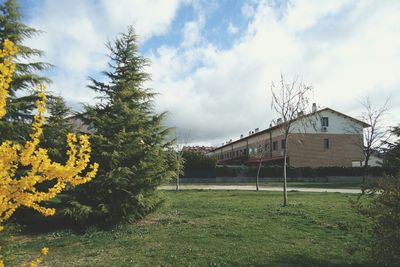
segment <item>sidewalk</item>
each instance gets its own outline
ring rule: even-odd
[[[180,185],[180,190],[236,190],[255,191],[255,185],[205,185],[197,184],[195,185]],[[288,192],[319,192],[338,193],[342,193],[357,194],[361,193],[361,189],[345,189],[323,188],[308,188],[288,187]],[[282,187],[268,187],[260,186],[259,189],[261,191],[277,191],[281,192],[283,191]],[[176,189],[175,185],[165,185],[158,188],[164,190],[174,190]]]

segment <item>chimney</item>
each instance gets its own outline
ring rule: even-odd
[[[243,138],[243,134],[241,134],[240,137],[241,140]]]
[[[249,137],[251,135],[251,131],[249,131]]]
[[[278,118],[277,120],[277,124],[281,124],[282,122],[282,118]]]
[[[255,133],[259,132],[259,128],[255,128]]]
[[[317,107],[316,103],[313,103],[312,106],[312,112],[316,112],[317,111]]]
[[[298,112],[297,116],[298,114],[298,117],[304,116],[302,115],[304,114],[303,111],[299,111],[301,112]]]

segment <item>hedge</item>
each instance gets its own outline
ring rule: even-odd
[[[321,177],[344,176],[363,176],[363,168],[357,167],[320,167],[316,168],[306,167],[300,167],[296,168],[292,167],[288,167],[287,172],[288,177],[295,178],[314,178]],[[255,177],[258,169],[256,167],[234,166],[217,166],[217,167],[195,172],[187,172],[184,177],[197,178],[228,177]],[[274,178],[282,177],[283,173],[282,166],[269,166],[267,167],[262,167],[260,171],[260,177],[276,177]],[[400,170],[397,168],[369,167],[368,172],[369,175],[377,177],[383,176],[383,174],[394,175]]]

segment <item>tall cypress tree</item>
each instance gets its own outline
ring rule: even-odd
[[[107,222],[115,222],[129,218],[140,218],[157,206],[160,201],[156,193],[157,186],[175,176],[175,157],[167,137],[169,130],[162,125],[166,113],[156,114],[153,109],[154,92],[150,89],[144,87],[144,83],[150,79],[150,75],[143,70],[150,62],[139,55],[136,35],[133,28],[129,27],[127,33],[121,34],[113,44],[107,44],[110,54],[109,71],[103,73],[109,82],[104,82],[91,78],[90,88],[99,94],[100,103],[85,107],[85,113],[81,115],[84,122],[92,127],[94,133],[91,137],[92,147],[92,159],[101,166],[96,178],[92,182],[73,191],[73,201],[69,201],[70,207],[64,210],[64,214],[68,214],[77,219],[82,215],[96,220],[100,218]]]
[[[22,141],[26,137],[29,130],[32,119],[32,111],[35,107],[36,95],[32,89],[41,82],[51,82],[48,78],[39,75],[38,72],[51,68],[51,64],[35,61],[34,58],[43,56],[43,52],[39,50],[23,45],[23,42],[31,38],[41,32],[26,25],[21,22],[22,16],[19,11],[19,7],[16,0],[6,0],[0,7],[0,47],[4,40],[8,39],[15,43],[19,50],[17,57],[16,70],[13,77],[13,81],[10,87],[7,105],[7,114],[0,122],[0,131],[1,133],[0,140],[9,139],[16,141]]]

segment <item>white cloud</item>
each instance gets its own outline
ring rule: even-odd
[[[40,13],[35,16],[31,25],[47,33],[32,41],[32,46],[45,50],[48,54],[47,60],[59,67],[52,77],[55,82],[53,89],[59,92],[71,102],[91,102],[95,94],[85,88],[87,75],[95,75],[106,68],[107,58],[104,43],[126,29],[127,24],[135,24],[142,42],[156,35],[165,35],[172,31],[181,33],[182,43],[174,46],[162,45],[145,55],[153,61],[149,69],[154,79],[149,85],[161,94],[157,97],[156,106],[157,111],[169,110],[168,124],[179,128],[181,132],[191,132],[191,138],[194,142],[217,144],[258,127],[266,127],[274,116],[270,109],[270,85],[272,80],[278,80],[281,70],[290,79],[298,74],[305,82],[314,85],[312,101],[355,116],[360,113],[358,101],[367,94],[379,105],[387,96],[392,95],[391,105],[393,114],[400,114],[400,100],[398,92],[400,85],[400,33],[399,23],[400,2],[396,1],[318,1],[307,0],[291,1],[278,8],[267,1],[246,0],[241,9],[242,15],[247,23],[244,29],[229,23],[228,31],[236,38],[229,48],[221,49],[207,40],[208,11],[201,2],[185,0],[184,4],[191,4],[196,12],[194,18],[186,18],[180,29],[171,29],[171,23],[176,17],[180,2],[176,0],[128,1],[55,1],[47,0]],[[212,12],[224,12],[214,1]]]
[[[256,1],[252,0],[248,1],[246,1],[243,5],[241,9],[242,15],[247,18],[249,18],[253,16],[255,12]]]
[[[358,101],[368,94],[376,94],[377,90],[382,92],[375,100],[378,105],[386,96],[395,94],[400,85],[400,54],[398,48],[400,44],[400,28],[396,26],[400,15],[400,5],[395,1],[383,4],[378,1],[347,2],[335,1],[296,1],[296,4],[289,4],[281,16],[266,1],[262,1],[255,6],[246,2],[242,9],[243,14],[251,19],[244,35],[229,49],[220,51],[206,42],[200,47],[174,47],[172,57],[170,48],[164,47],[152,56],[153,65],[152,70],[156,78],[151,85],[161,93],[158,109],[170,111],[169,123],[191,132],[197,141],[218,144],[222,141],[234,138],[256,127],[266,127],[274,116],[270,110],[270,97],[269,86],[271,81],[279,79],[279,72],[284,72],[289,79],[297,75],[306,82],[314,86],[312,100],[323,106],[329,106],[354,116],[360,113]],[[191,73],[184,71],[189,65],[188,55],[192,55],[191,62],[203,63]],[[400,112],[399,108],[395,108],[392,112]]]
[[[140,36],[142,41],[143,41],[152,36],[156,35],[165,34],[168,30],[171,22],[174,18],[180,2],[176,0],[170,0],[166,1],[162,0],[138,0],[140,1],[122,0],[113,1],[107,0],[101,0],[101,9],[104,10],[104,17],[110,23],[108,24],[115,33],[125,29],[126,25],[135,25],[137,32]]]
[[[205,22],[205,20],[204,15],[199,15],[197,19],[189,22],[185,23],[182,34],[183,36],[183,41],[182,45],[185,47],[190,47],[194,46],[198,44],[202,41],[202,36],[201,32],[204,26]]]
[[[167,1],[159,0],[149,0],[131,1],[127,0],[103,1],[94,1],[66,0],[58,1],[46,0],[29,23],[32,26],[45,32],[41,35],[30,40],[28,44],[46,52],[45,60],[57,66],[54,73],[50,74],[54,83],[50,89],[60,94],[72,103],[83,102],[93,102],[94,93],[86,88],[88,75],[97,75],[107,68],[107,61],[105,44],[108,40],[113,40],[118,33],[126,31],[128,25],[134,25],[142,43],[152,36],[166,34],[177,12],[180,2],[179,0],[171,0]]]
[[[231,34],[236,34],[238,32],[239,28],[232,24],[232,22],[230,22],[228,26],[228,33]]]

